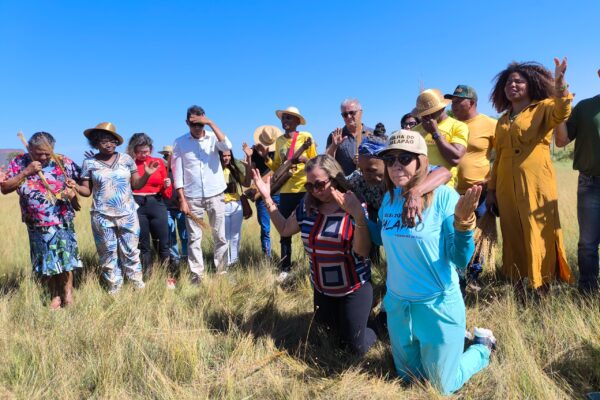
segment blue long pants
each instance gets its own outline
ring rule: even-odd
[[[479,344],[473,345],[463,352],[466,323],[464,302],[457,284],[456,287],[430,300],[422,302],[414,302],[403,300],[388,290],[384,299],[384,305],[387,313],[388,327],[394,362],[398,375],[405,380],[425,378],[443,394],[450,394],[461,388],[471,377],[489,364],[490,351],[485,345]]]

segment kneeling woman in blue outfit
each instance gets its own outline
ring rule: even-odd
[[[441,186],[424,196],[424,210],[422,220],[415,226],[404,220],[403,213],[404,193],[425,179],[428,169],[427,146],[422,136],[417,132],[401,130],[389,137],[386,148],[378,154],[384,160],[386,167],[385,179],[388,189],[379,211],[379,232],[375,229],[372,235],[375,241],[382,240],[387,256],[387,293],[384,300],[394,361],[397,372],[403,379],[424,378],[444,394],[455,392],[473,375],[487,366],[496,341],[490,330],[475,328],[475,342],[463,353],[466,323],[464,302],[460,292],[457,268],[465,268],[474,252],[473,232],[475,225],[475,210],[482,189],[476,185],[459,198],[458,192],[446,186]]]

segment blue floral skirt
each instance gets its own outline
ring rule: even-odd
[[[30,253],[33,271],[40,276],[51,276],[70,271],[82,267],[73,222],[45,227],[27,226],[30,244]]]

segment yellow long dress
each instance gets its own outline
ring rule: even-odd
[[[496,192],[503,242],[503,274],[514,281],[528,277],[530,287],[537,288],[558,278],[566,282],[571,282],[571,271],[566,259],[558,209],[558,201],[555,172],[551,161],[549,148],[552,138],[552,129],[570,116],[572,95],[564,98],[551,98],[532,103],[518,114],[511,123],[508,111],[497,122],[495,147],[497,155],[488,187]]]

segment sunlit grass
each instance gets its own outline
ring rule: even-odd
[[[312,322],[312,296],[307,267],[299,241],[294,239],[298,266],[291,286],[282,290],[275,283],[274,266],[261,256],[256,219],[245,222],[242,249],[243,265],[224,277],[208,276],[198,289],[190,285],[184,272],[175,291],[166,290],[164,273],[155,274],[144,291],[138,293],[128,286],[116,297],[109,296],[98,283],[96,253],[92,238],[87,210],[79,214],[76,223],[80,246],[88,268],[81,276],[73,307],[56,312],[48,310],[44,291],[31,277],[27,236],[18,211],[17,196],[0,196],[0,259],[0,398],[161,398],[277,398],[281,399],[332,398],[346,399],[437,398],[436,391],[425,385],[404,386],[395,378],[388,343],[385,338],[360,361],[338,349],[335,340]],[[524,307],[516,301],[509,286],[488,269],[483,278],[484,289],[479,297],[468,300],[468,325],[486,326],[494,330],[500,345],[489,368],[476,376],[456,396],[461,398],[500,399],[538,399],[581,398],[585,392],[600,388],[600,316],[598,299],[583,303],[572,288],[554,287],[550,297]],[[570,263],[576,270],[576,248],[578,233],[576,215],[576,178],[567,163],[557,165],[561,217]],[[382,272],[378,269],[374,274],[376,284],[380,289]],[[278,249],[278,237],[274,235],[274,248]]]

